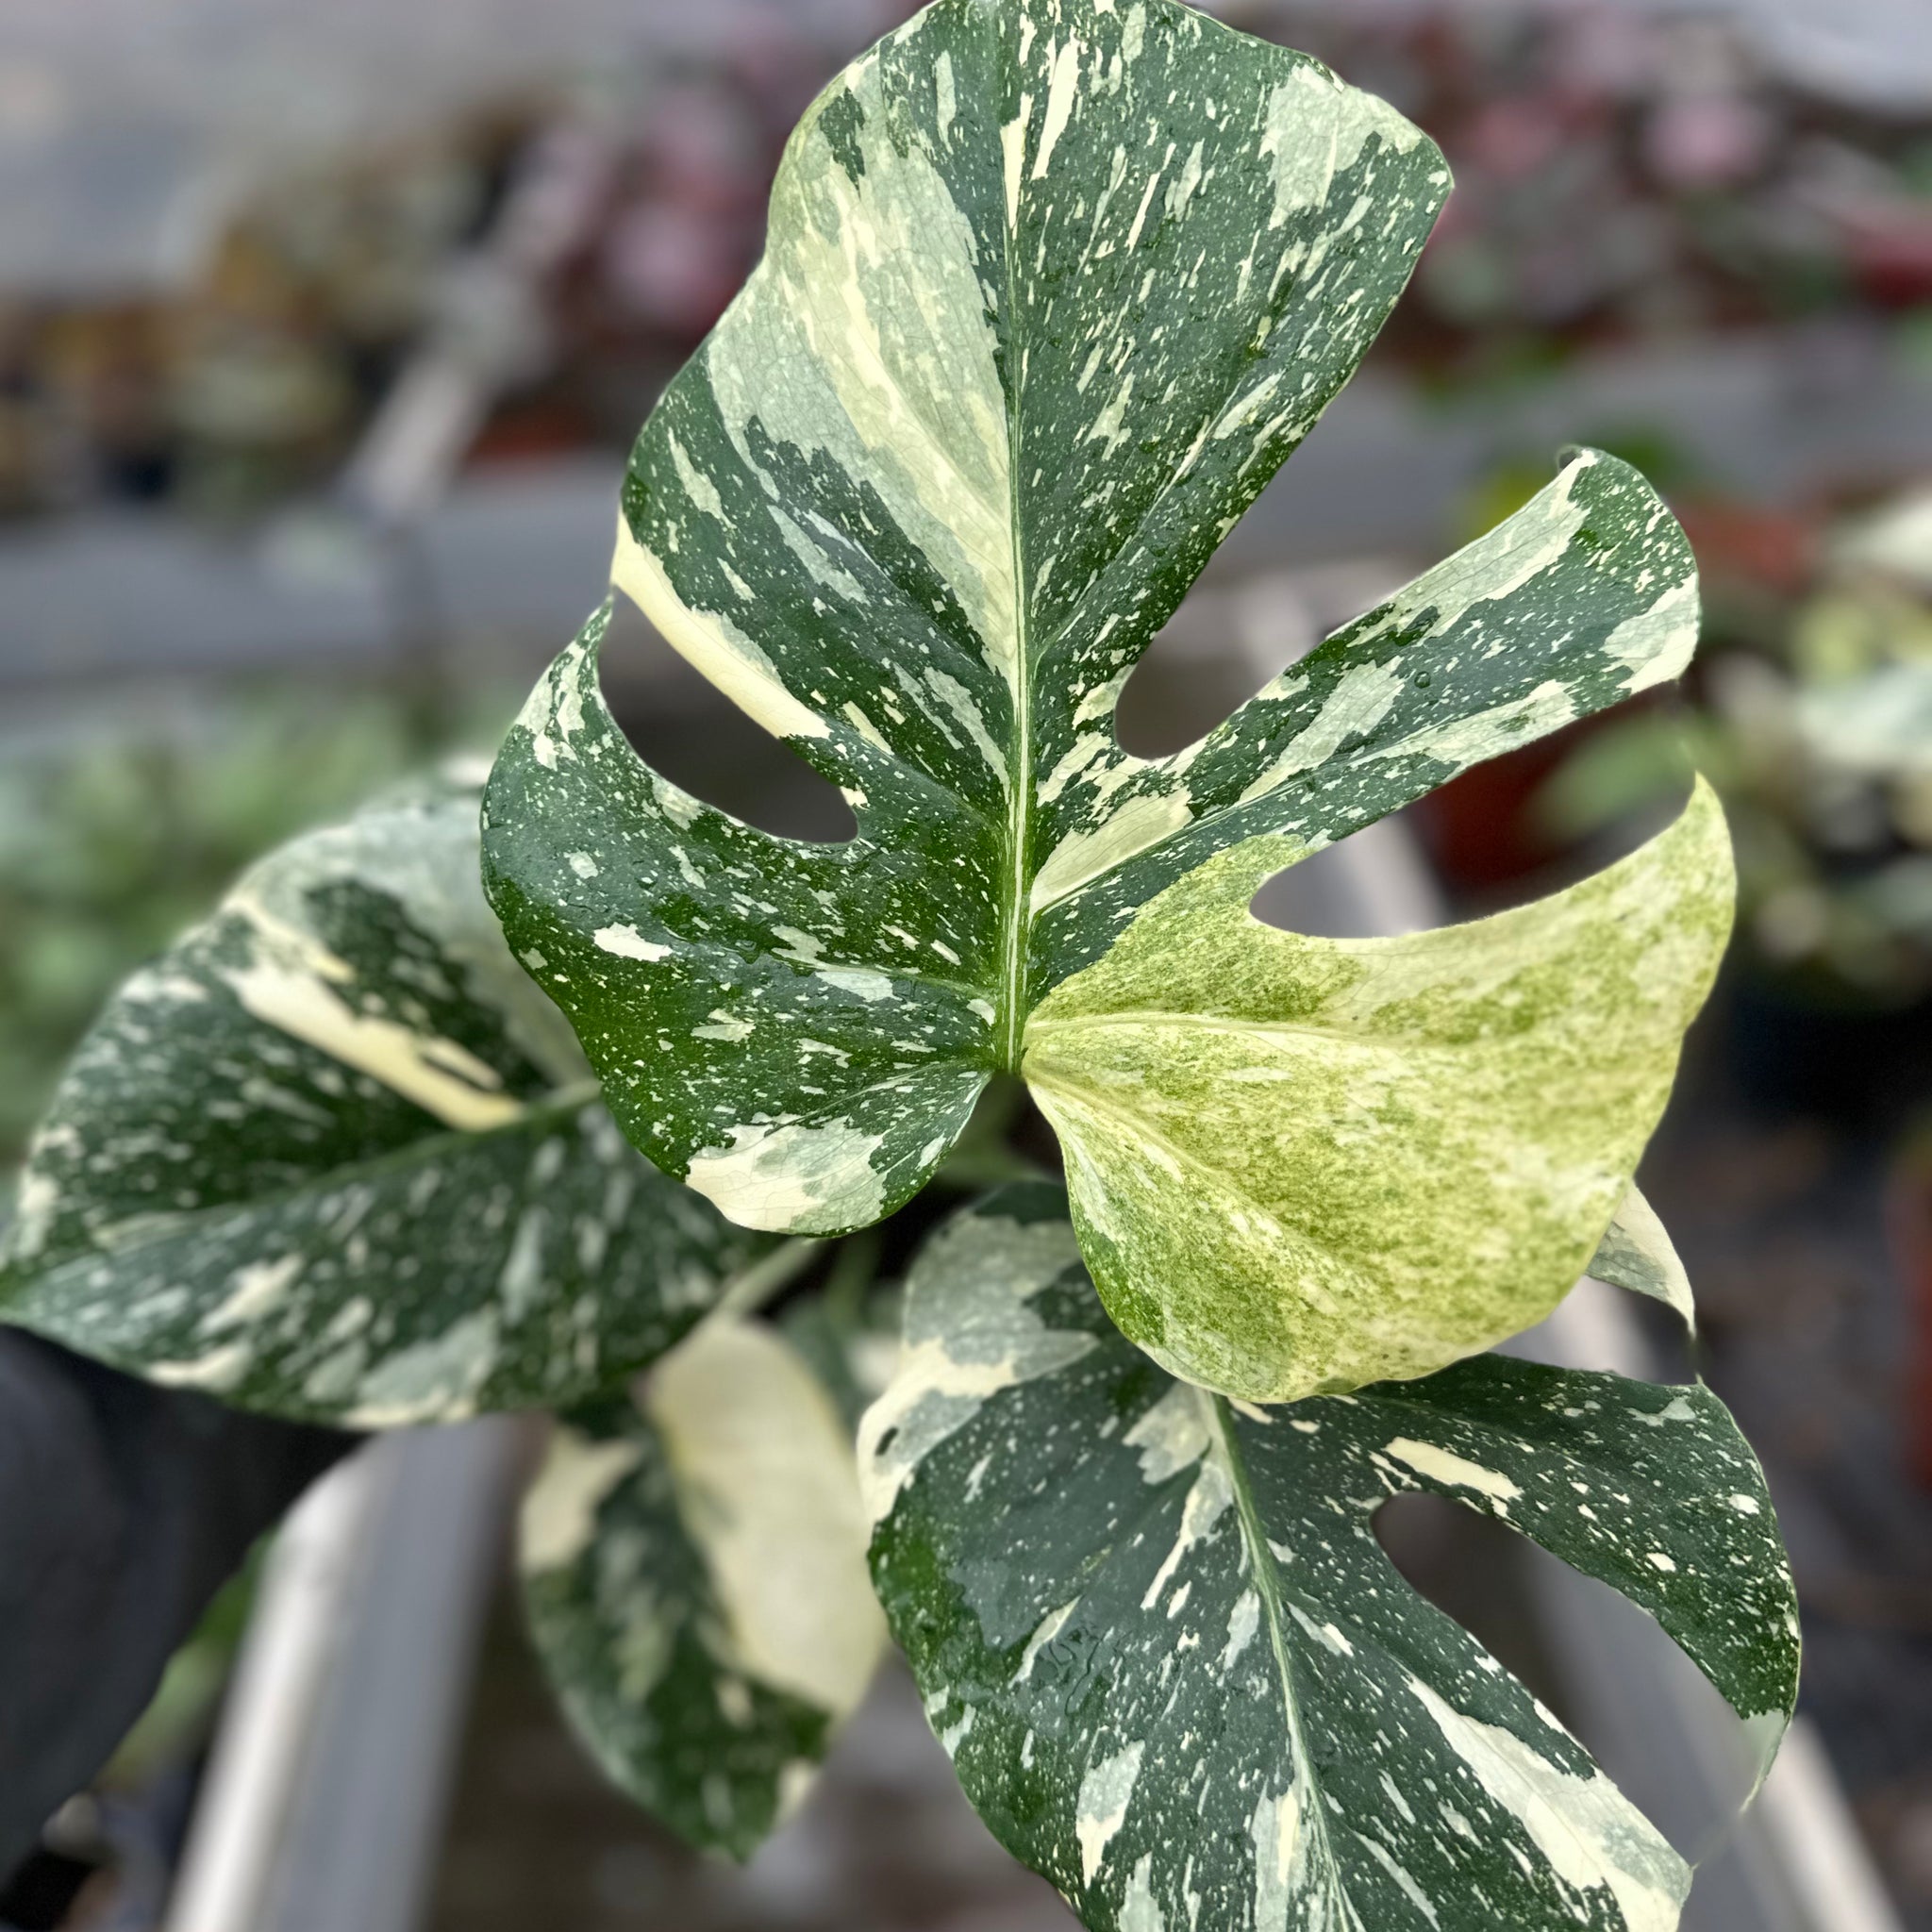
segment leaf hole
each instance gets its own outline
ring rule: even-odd
[[[1250,902],[1250,913],[1263,924],[1311,937],[1333,939],[1371,939],[1431,929],[1453,923],[1418,834],[1420,803],[1406,808],[1267,879]]]
[[[1485,916],[1547,897],[1613,864],[1658,834],[1682,812],[1689,796],[1691,768],[1676,697],[1654,691],[1605,712],[1574,721],[1560,730],[1466,771],[1429,795],[1420,815],[1420,830],[1432,860],[1465,918]]]
[[[1687,1857],[1725,1876],[1700,1882],[1700,1891],[1746,1884],[1734,1831],[1754,1775],[1744,1728],[1724,1700],[1650,1616],[1609,1586],[1574,1569],[1503,1523],[1435,1494],[1412,1493],[1391,1498],[1374,1516],[1374,1530],[1391,1562],[1413,1588],[1460,1626],[1534,1693],[1580,1741],[1624,1794]]]
[[[1122,691],[1116,713],[1116,737],[1123,749],[1139,758],[1173,757],[1225,722],[1240,707],[1329,634],[1381,601],[1404,575],[1394,565],[1375,559],[1256,573],[1223,569],[1217,557],[1141,657]]]
[[[608,708],[639,754],[654,770],[706,802],[772,835],[820,843],[842,843],[858,836],[855,815],[838,787],[818,774],[791,747],[753,722],[670,646],[629,600],[619,595],[602,658],[602,679]]]
[[[1567,1722],[1566,1701],[1557,1664],[1539,1629],[1529,1595],[1526,1558],[1531,1545],[1503,1524],[1432,1493],[1395,1495],[1375,1513],[1374,1529],[1383,1549],[1406,1581],[1459,1625]]]
[[[1310,936],[1337,939],[1376,938],[1433,929],[1487,917],[1552,896],[1613,865],[1662,832],[1686,808],[1689,781],[1619,816],[1588,838],[1555,850],[1524,846],[1515,828],[1520,814],[1538,810],[1535,801],[1510,803],[1524,783],[1540,784],[1544,766],[1536,764],[1525,780],[1511,772],[1512,760],[1541,750],[1535,745],[1483,765],[1267,880],[1250,903],[1250,911],[1262,923]],[[1495,793],[1463,791],[1494,773]],[[1519,864],[1521,854],[1533,850],[1541,855]]]

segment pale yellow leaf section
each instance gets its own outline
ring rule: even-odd
[[[1104,958],[1051,992],[1029,1023],[1023,1072],[1062,1141],[1080,1243],[1104,1299],[1124,1332],[1174,1374],[1241,1398],[1272,1403],[1430,1373],[1529,1326],[1551,1309],[1590,1263],[1667,1099],[1684,1032],[1705,999],[1729,933],[1735,888],[1729,841],[1716,796],[1702,783],[1678,822],[1626,860],[1555,897],[1471,924],[1388,940],[1318,940],[1264,927],[1247,908],[1262,879],[1304,855],[1296,841],[1268,837],[1230,849],[1149,903]]]
[[[857,1707],[885,1648],[885,1627],[866,1570],[867,1524],[861,1508],[852,1441],[828,1397],[790,1346],[765,1326],[729,1319],[708,1324],[657,1366],[643,1405],[667,1448],[687,1529],[704,1556],[724,1618],[731,1660],[749,1676],[841,1717]]]
[[[561,1569],[576,1561],[595,1540],[597,1512],[606,1499],[635,1469],[644,1452],[638,1441],[625,1439],[599,1441],[575,1429],[558,1424],[552,1436],[545,1459],[522,1506],[519,1529],[518,1565],[528,1574]]]
[[[1696,1326],[1694,1300],[1690,1277],[1661,1220],[1642,1194],[1633,1185],[1620,1206],[1586,1272],[1593,1278],[1665,1302],[1694,1333]]]

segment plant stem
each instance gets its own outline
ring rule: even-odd
[[[794,1281],[826,1245],[824,1239],[796,1237],[787,1240],[730,1281],[708,1320],[716,1321],[745,1317],[765,1306]]]
[[[881,1243],[876,1227],[861,1231],[841,1241],[832,1261],[824,1287],[824,1305],[834,1320],[858,1324],[866,1295],[876,1277]]]

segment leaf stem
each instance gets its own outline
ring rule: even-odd
[[[1004,283],[1005,288],[1006,365],[1010,391],[1008,417],[1008,487],[1013,604],[1012,743],[1009,755],[1008,817],[1009,849],[1008,901],[1002,966],[999,1063],[1007,1072],[1018,1074],[1025,1023],[1024,1001],[1029,928],[1031,818],[1034,788],[1025,559],[1020,488],[1023,449],[1022,419],[1024,358],[1015,262],[1018,238],[1017,200],[1005,239]]]
[[[824,1305],[834,1318],[857,1324],[861,1317],[865,1296],[876,1278],[882,1245],[876,1227],[862,1230],[841,1241],[828,1270],[823,1290]]]
[[[1243,1457],[1240,1454],[1227,1398],[1196,1389],[1208,1425],[1212,1456],[1218,1457],[1228,1476],[1247,1559],[1247,1568],[1260,1604],[1280,1686],[1291,1748],[1292,1787],[1311,1786],[1312,1795],[1303,1800],[1302,1817],[1323,1843],[1326,1869],[1332,1874],[1336,1865],[1316,1768],[1303,1727],[1280,1580]]]
[[[821,1238],[794,1237],[784,1241],[744,1270],[728,1283],[707,1321],[740,1319],[763,1307],[800,1276],[827,1242]]]

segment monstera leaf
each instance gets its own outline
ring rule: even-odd
[[[1489,1356],[1418,1380],[1260,1410],[1170,1379],[1113,1332],[1090,1291],[1059,1194],[1039,1184],[1010,1190],[942,1228],[912,1271],[900,1374],[861,1425],[874,1581],[964,1785],[996,1837],[1058,1886],[1095,1932],[1212,1926],[1219,1932],[1486,1932],[1593,1925],[1603,1932],[1670,1932],[1690,1871],[1552,1717],[1463,1631],[1409,1588],[1380,1549],[1372,1520],[1389,1496],[1430,1491],[1503,1521],[1649,1611],[1747,1723],[1768,1758],[1796,1697],[1795,1605],[1760,1471],[1713,1395]]]
[[[0,1257],[0,1316],[158,1381],[203,1388],[251,1407],[368,1427],[443,1420],[483,1408],[574,1401],[608,1386],[671,1345],[772,1247],[648,1166],[611,1124],[568,1030],[509,957],[478,887],[475,791],[403,796],[282,848],[248,874],[218,913],[123,989],[81,1047],[33,1144]]]
[[[849,1432],[831,1400],[792,1350],[768,1328],[727,1319],[706,1325],[660,1362],[635,1401],[611,1396],[560,1424],[524,1510],[520,1558],[537,1646],[578,1730],[612,1778],[693,1843],[746,1857],[803,1793],[835,1727],[859,1701],[884,1649],[885,1629],[865,1572],[863,1525]]]
[[[932,1175],[993,1070],[1023,1072],[1066,1140],[1078,1225],[1103,1291],[1127,1330],[1189,1376],[1260,1399],[1429,1371],[1545,1312],[1601,1238],[1656,1115],[1728,920],[1729,860],[1711,802],[1605,883],[1433,944],[1325,947],[1268,932],[1244,908],[1263,878],[1489,758],[1679,673],[1696,637],[1695,570],[1680,530],[1634,471],[1587,451],[1507,524],[1326,641],[1191,748],[1149,761],[1120,748],[1112,716],[1126,675],[1219,542],[1345,380],[1396,298],[1449,186],[1440,153],[1412,125],[1314,63],[1161,0],[940,0],[842,75],[807,114],[777,174],[764,261],[641,433],[623,491],[612,581],[727,696],[845,791],[858,836],[830,847],[774,839],[712,809],[641,765],[604,707],[596,669],[608,607],[549,670],[505,744],[486,799],[486,883],[515,950],[573,1021],[625,1132],[745,1225],[836,1233],[888,1214]],[[1259,1118],[1270,1131],[1232,1167],[1221,1155]]]

